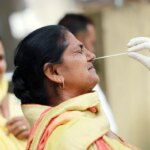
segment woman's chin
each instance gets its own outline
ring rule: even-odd
[[[100,81],[100,79],[98,75],[96,74],[94,78],[95,85],[99,83]]]
[[[100,79],[97,73],[95,71],[92,75],[92,79],[90,80],[94,80],[92,81],[96,83],[94,84],[98,84],[100,81]]]
[[[99,77],[97,75],[97,78],[93,78],[95,79],[90,83],[91,87],[91,92],[93,89],[100,81]]]

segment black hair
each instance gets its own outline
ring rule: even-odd
[[[68,44],[66,40],[66,36],[67,30],[65,27],[61,26],[53,25],[49,25],[51,26],[46,26],[38,29],[34,31],[22,40],[17,46],[14,60],[15,68],[16,66],[13,76],[14,92],[16,96],[20,99],[21,99],[22,104],[36,103],[39,104],[47,105],[49,104],[48,99],[48,95],[44,82],[45,78],[46,78],[43,71],[43,67],[46,62],[54,64],[61,63],[61,57]]]
[[[84,15],[80,14],[66,14],[59,22],[58,24],[64,26],[71,32],[75,35],[80,32],[87,31],[87,25],[92,24],[92,25],[94,24],[92,20],[88,17]]]

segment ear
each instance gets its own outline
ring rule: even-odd
[[[46,77],[50,80],[54,82],[59,84],[63,84],[64,82],[64,77],[63,76],[58,74],[56,68],[56,66],[52,64],[48,63],[44,64],[43,70]]]

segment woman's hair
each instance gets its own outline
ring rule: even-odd
[[[49,104],[48,99],[48,94],[46,88],[44,84],[44,81],[46,77],[43,71],[43,67],[45,63],[49,63],[56,64],[61,63],[61,57],[64,51],[68,45],[66,38],[67,29],[65,27],[54,25],[49,26],[43,27],[34,31],[22,40],[17,47],[15,55],[14,62],[16,68],[13,75],[14,92],[16,96],[20,99],[21,99],[22,104],[26,104],[33,103],[48,105]]]

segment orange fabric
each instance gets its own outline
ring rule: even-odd
[[[44,131],[39,142],[38,146],[38,150],[43,150],[47,140],[50,135],[55,128],[56,126],[55,119],[58,117],[56,117],[52,119],[47,126]]]
[[[92,111],[90,112],[96,113],[98,111],[96,107],[94,105],[93,107],[90,107],[86,110]]]
[[[44,111],[41,115],[39,119],[36,123],[32,128],[30,132],[30,135],[27,143],[26,150],[30,150],[30,148],[34,135],[34,134],[36,130],[36,129],[40,123],[44,116],[46,112],[50,110],[52,108],[50,107]]]
[[[97,150],[112,150],[110,148],[105,142],[102,138],[99,138],[95,143],[97,147]]]

